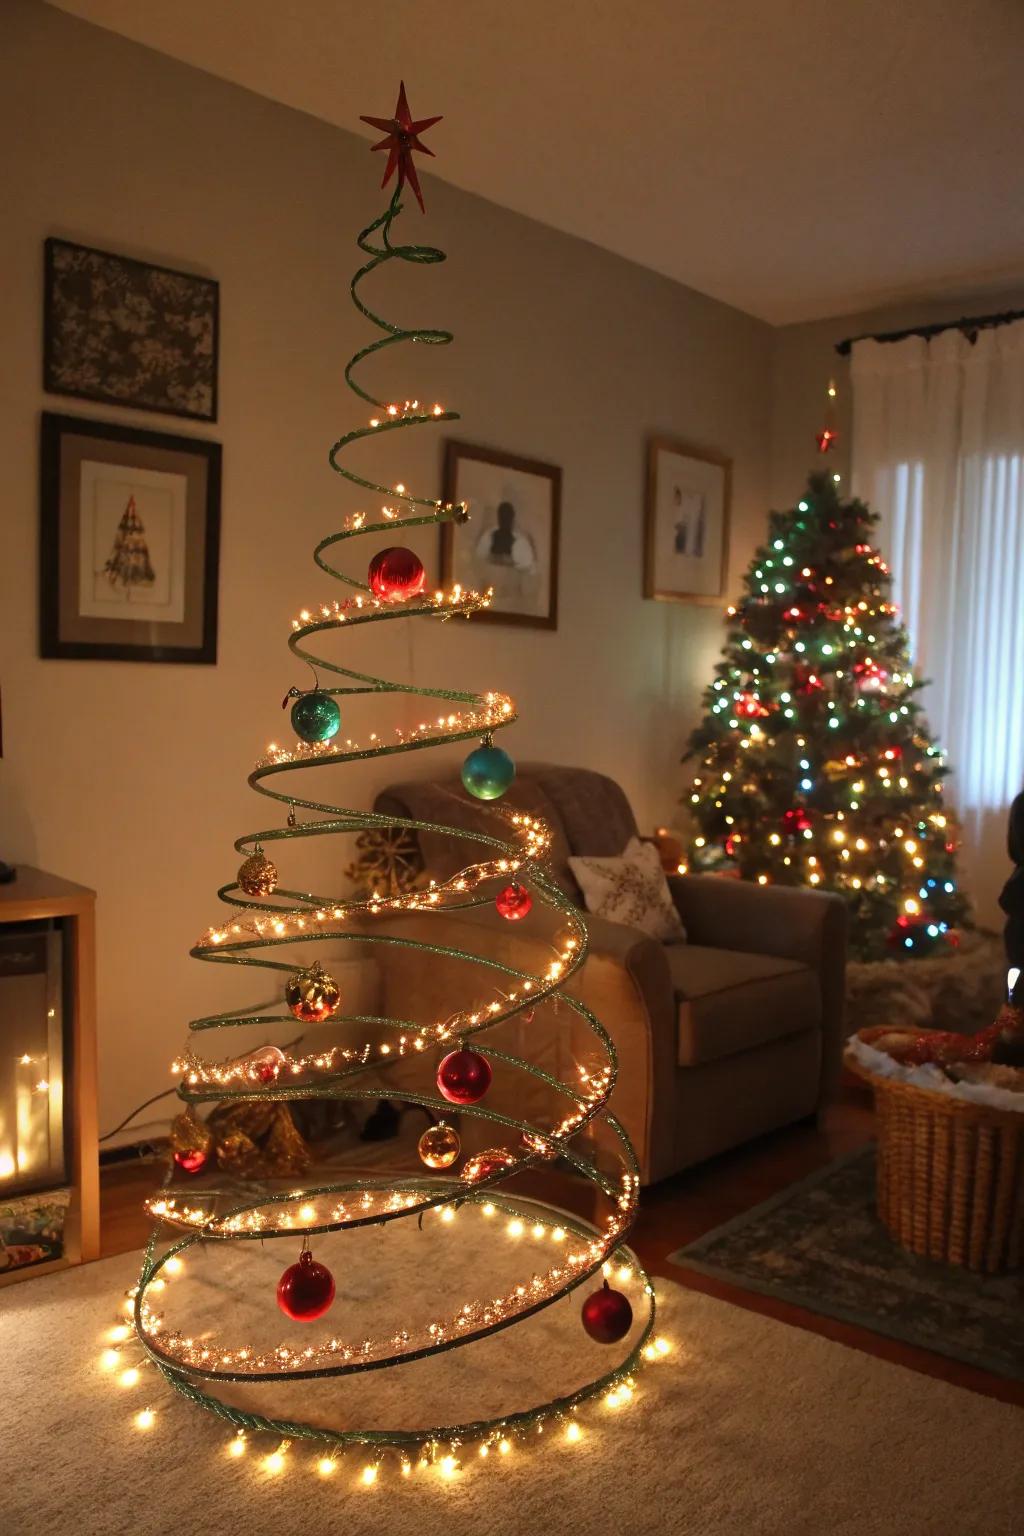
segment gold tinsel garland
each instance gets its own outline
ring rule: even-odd
[[[219,1169],[242,1178],[284,1177],[304,1173],[312,1159],[310,1147],[298,1130],[287,1103],[266,1101],[241,1103],[225,1101],[215,1107],[205,1122],[188,1109],[175,1118],[169,1131],[172,1151],[199,1151],[216,1158]]]

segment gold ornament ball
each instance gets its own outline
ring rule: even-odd
[[[244,861],[238,872],[237,881],[244,893],[250,896],[269,895],[276,889],[278,881],[278,872],[276,867],[264,854],[262,848],[257,846],[252,855]]]
[[[285,999],[293,1017],[302,1022],[320,1022],[332,1016],[340,1005],[340,990],[335,980],[318,964],[290,977],[285,988]]]
[[[429,1127],[420,1138],[418,1145],[419,1156],[424,1164],[431,1169],[442,1169],[450,1167],[459,1157],[461,1150],[460,1138],[454,1129],[442,1121]]]

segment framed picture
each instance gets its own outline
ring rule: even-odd
[[[207,421],[217,420],[219,284],[215,281],[50,237],[45,242],[44,389],[48,392]]]
[[[220,444],[43,412],[41,436],[41,656],[51,658],[216,663],[221,459]]]
[[[444,496],[447,501],[467,503],[471,516],[467,523],[442,525],[442,580],[478,590],[493,588],[493,603],[473,620],[557,629],[559,533],[561,485],[561,468],[450,440],[445,445]]]
[[[667,601],[718,602],[723,594],[728,555],[728,527],[731,460],[666,439],[654,438],[648,445],[645,527],[644,597]]]

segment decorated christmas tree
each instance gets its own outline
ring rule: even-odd
[[[689,848],[692,867],[757,881],[814,887],[843,894],[850,909],[852,952],[859,958],[924,955],[955,941],[967,907],[956,881],[957,828],[942,795],[947,769],[916,698],[924,683],[912,673],[907,637],[890,596],[891,575],[870,538],[878,517],[857,499],[842,499],[832,477],[816,474],[795,509],[771,514],[767,542],[756,551],[745,579],[745,594],[727,613],[729,634],[714,680],[704,694],[705,716],[691,737],[688,757],[700,759],[689,798],[696,829]]]
[[[500,804],[515,776],[514,762],[493,738],[517,720],[509,697],[401,684],[343,664],[344,646],[398,619],[436,623],[486,607],[488,593],[428,589],[422,561],[396,534],[468,518],[471,510],[359,475],[345,461],[346,449],[456,419],[452,410],[372,394],[364,363],[393,366],[400,345],[443,346],[453,339],[445,330],[400,327],[374,313],[362,285],[376,270],[398,262],[418,269],[444,259],[432,246],[394,241],[406,182],[423,204],[411,154],[436,118],[413,122],[402,87],[393,119],[375,119],[397,186],[384,212],[357,239],[365,260],[351,284],[356,309],[378,332],[350,361],[345,377],[369,416],[330,449],[330,467],[377,506],[350,511],[313,551],[319,571],[343,583],[340,598],[319,597],[291,624],[290,649],[315,674],[314,686],[289,694],[295,744],[270,748],[249,779],[281,817],[235,842],[242,866],[219,893],[228,910],[191,951],[202,960],[247,967],[274,982],[268,1002],[193,1020],[193,1045],[178,1064],[182,1102],[166,1184],[149,1203],[157,1224],[116,1343],[144,1355],[120,1374],[129,1387],[149,1364],[178,1392],[229,1423],[233,1456],[262,1443],[264,1471],[280,1472],[292,1448],[307,1446],[325,1476],[351,1451],[356,1479],[371,1485],[388,1464],[408,1476],[420,1468],[457,1476],[468,1450],[495,1463],[545,1426],[571,1442],[586,1434],[583,1406],[598,1394],[617,1405],[631,1396],[634,1372],[667,1348],[655,1337],[651,1282],[624,1243],[636,1215],[639,1179],[634,1149],[607,1109],[617,1072],[615,1049],[598,1019],[564,990],[587,954],[587,926],[546,870],[550,833],[539,819]],[[463,868],[451,879],[413,886],[397,877],[357,893],[310,889],[289,873],[310,839],[340,840],[431,832],[467,839],[465,832],[346,807],[320,787],[345,779],[346,764],[469,743],[461,775],[466,794],[493,807],[493,833],[473,833]],[[358,1105],[379,1099],[383,1087],[392,1099],[417,1108],[425,1123],[413,1172],[316,1177],[305,1187],[243,1186],[237,1147],[208,1123],[209,1104],[277,1107],[326,1098]],[[475,1414],[460,1401],[438,1418],[406,1399],[396,1423],[359,1422],[361,1395],[392,1367],[419,1361],[418,1372],[397,1372],[400,1383],[423,1380],[422,1366],[490,1340],[523,1367],[513,1325],[544,1315],[569,1328],[575,1369],[563,1389]],[[377,948],[382,967],[402,944],[464,962],[465,984],[428,1023],[410,996],[398,1017],[352,1013],[330,968],[332,952],[354,944]],[[542,1018],[589,1040],[586,1058],[561,1078],[493,1043],[493,1030],[521,1015],[525,1027]],[[543,1082],[558,1110],[541,1126],[488,1107],[488,1088],[498,1074]],[[520,1194],[519,1173],[588,1180],[595,1215],[586,1221]],[[508,922],[551,937],[549,956],[537,971],[487,960],[486,938]],[[384,709],[404,695],[425,699],[427,718],[415,726],[388,723]],[[397,1296],[391,1288],[403,1232],[415,1258],[415,1279]],[[466,1157],[460,1135],[468,1118],[487,1126],[487,1146]],[[229,1046],[237,1029],[262,1032],[262,1042],[239,1054]],[[228,1302],[212,1320],[202,1311],[219,1278]],[[371,559],[340,559],[359,537],[370,540]],[[483,1252],[508,1271],[497,1286],[480,1260]],[[197,1251],[206,1289],[188,1286]],[[374,1264],[359,1258],[365,1244],[383,1245]],[[355,721],[361,705],[377,729],[364,733]],[[458,1277],[450,1289],[437,1280],[446,1262]],[[457,1245],[469,1241],[476,1259],[461,1264]],[[501,1394],[506,1376],[500,1365],[490,1386]],[[146,1407],[137,1422],[148,1428],[157,1410]]]
[[[130,496],[117,528],[111,552],[104,565],[104,571],[111,585],[122,585],[126,590],[139,586],[151,586],[155,580],[155,573],[152,567],[143,523],[138,514],[134,496]]]

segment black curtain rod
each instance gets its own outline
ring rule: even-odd
[[[998,327],[1024,318],[1024,310],[1014,310],[984,316],[962,317],[957,320],[916,327],[884,333],[858,336],[845,339],[836,344],[835,351],[842,356],[848,356],[857,341],[870,340],[882,343],[898,342],[911,336],[919,336],[927,339],[951,329],[963,330],[972,344],[980,330]]]

